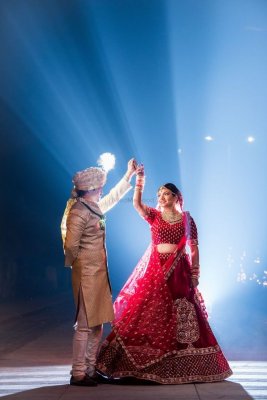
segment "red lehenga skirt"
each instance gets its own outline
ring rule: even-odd
[[[199,292],[191,286],[190,263],[184,249],[177,254],[159,254],[154,247],[150,247],[147,251],[126,283],[115,302],[115,320],[112,326],[112,331],[103,343],[100,350],[97,362],[97,369],[102,373],[110,378],[133,377],[157,382],[163,384],[178,384],[194,382],[207,382],[220,381],[230,376],[232,372],[213,334],[208,322],[204,303]]]

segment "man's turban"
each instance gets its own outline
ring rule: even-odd
[[[75,186],[75,189],[84,191],[97,189],[102,187],[105,185],[107,177],[107,173],[102,168],[96,167],[91,167],[84,170],[78,172],[74,175],[73,180],[72,180]]]

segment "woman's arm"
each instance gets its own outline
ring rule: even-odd
[[[199,282],[200,271],[199,258],[199,252],[198,245],[196,244],[192,244],[190,245],[191,255],[191,269],[192,283],[193,287],[194,287],[198,286]]]
[[[147,213],[147,209],[146,205],[142,202],[142,193],[144,188],[145,180],[144,170],[144,166],[142,164],[137,166],[136,171],[136,182],[133,199],[133,205],[134,207],[141,217],[145,217]]]

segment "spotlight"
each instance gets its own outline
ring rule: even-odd
[[[101,154],[97,162],[99,166],[100,166],[107,172],[114,168],[116,159],[114,155],[110,153],[106,152],[108,153],[105,153]]]
[[[204,140],[205,139],[207,141],[212,141],[215,139],[211,136],[205,136]]]

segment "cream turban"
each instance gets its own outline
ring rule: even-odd
[[[97,189],[102,187],[104,186],[106,182],[107,174],[102,168],[96,167],[91,167],[84,170],[78,172],[74,175],[73,180],[72,180],[77,190],[84,190],[84,191]]]

